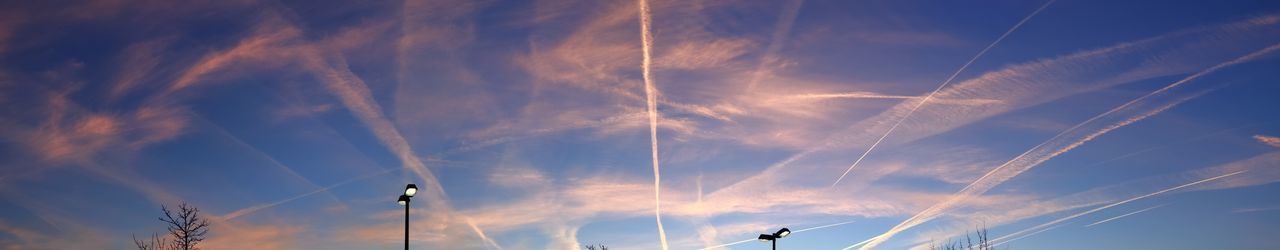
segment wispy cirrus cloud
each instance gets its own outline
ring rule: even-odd
[[[1243,171],[1238,171],[1201,180],[1173,187],[1120,201],[1060,218],[1010,234],[996,238],[991,240],[997,244],[1005,239],[1029,232],[1035,230],[1039,230],[1069,220],[1123,204],[1177,190],[1203,183],[1220,179],[1243,173]]]
[[[1253,138],[1259,142],[1270,146],[1276,147],[1280,147],[1280,137],[1276,137],[1263,135],[1254,135]]]
[[[991,43],[981,50],[953,73],[937,87],[927,95],[921,99],[899,119],[891,126],[877,139],[851,164],[849,168],[836,179],[831,186],[834,187],[874,150],[881,142],[890,135],[909,117],[927,103],[932,98],[951,83],[955,78],[975,61],[980,58],[988,51],[999,43],[1029,20],[1053,3],[1056,0],[1050,0],[1025,17]]]
[[[917,242],[954,237],[962,234],[976,225],[983,224],[993,227],[1072,210],[1092,207],[1096,208],[1124,202],[1132,202],[1160,195],[1171,195],[1177,193],[1245,187],[1280,182],[1280,177],[1270,165],[1280,158],[1280,153],[1272,152],[1213,166],[1175,173],[1141,178],[1038,201],[1019,201],[1006,205],[994,205],[995,209],[957,209],[936,217],[950,221],[937,229],[919,234],[913,240]],[[1003,244],[1062,226],[1058,223],[1053,225],[1022,230],[1015,235],[1006,234]]]
[[[1204,93],[1204,91],[1180,97],[1164,97],[1172,100],[1160,100],[1161,96],[1171,89],[1192,81],[1204,75],[1214,73],[1220,69],[1251,61],[1269,54],[1276,49],[1280,49],[1280,45],[1272,45],[1203,70],[1085,121],[1061,133],[994,169],[964,188],[955,196],[911,217],[862,247],[864,249],[872,248],[901,231],[929,220],[967,198],[984,193],[999,184],[1031,168],[1111,131],[1154,115]],[[1080,130],[1084,125],[1091,125],[1096,120],[1105,118],[1120,120],[1109,125],[1090,130]]]

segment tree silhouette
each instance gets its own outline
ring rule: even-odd
[[[159,220],[167,223],[168,234],[166,238],[154,233],[150,239],[140,240],[134,237],[135,246],[140,250],[195,250],[199,249],[196,245],[205,239],[205,236],[208,232],[209,223],[207,219],[201,217],[199,209],[184,202],[178,206],[178,211],[173,211],[162,205],[163,217],[159,217]]]
[[[136,247],[140,250],[173,250],[177,249],[173,243],[162,237],[158,234],[153,233],[151,237],[152,238],[140,240],[136,238],[136,234],[133,238],[133,241]]]
[[[595,245],[585,245],[584,247],[588,250],[608,250],[608,247],[602,244],[601,244],[597,246]]]
[[[963,240],[957,239],[948,241],[945,245],[939,246],[931,244],[930,249],[935,250],[995,250],[994,246],[989,239],[986,227],[974,231],[972,234],[966,233]],[[975,235],[977,239],[976,246],[974,240]]]

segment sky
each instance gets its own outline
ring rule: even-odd
[[[346,1],[247,0],[105,0],[97,1],[5,1],[0,4],[0,247],[7,249],[131,249],[133,237],[165,231],[160,208],[185,203],[198,207],[212,225],[203,249],[402,249],[406,209],[395,202],[408,182],[421,188],[409,206],[412,249],[579,249],[588,244],[605,244],[611,249],[769,249],[755,237],[785,227],[795,232],[777,242],[782,249],[924,249],[982,228],[1004,249],[1280,249],[1280,109],[1280,2],[1260,0],[1166,1],[1034,0],[943,1],[551,0],[516,1],[460,0]]]

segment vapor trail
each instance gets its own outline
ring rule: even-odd
[[[1105,160],[1091,164],[1083,168],[1089,168],[1102,165],[1119,160],[1154,151],[1173,146],[1193,142],[1213,136],[1229,132],[1243,128],[1259,125],[1258,122],[1220,130],[1171,143],[1163,144],[1143,149]]]
[[[910,99],[921,98],[917,96],[899,95],[887,95],[869,92],[845,92],[841,93],[830,93],[808,94],[791,95],[787,98],[806,99],[818,99],[841,98],[854,98],[877,99]]]
[[[385,174],[399,170],[404,170],[401,168],[394,168],[372,173],[346,180],[318,189],[292,197],[274,202],[257,205],[237,210],[217,218],[223,221],[234,219],[238,217],[256,212],[260,210],[276,206],[286,203],[322,192],[326,192],[334,188],[357,181]]]
[[[990,171],[967,186],[952,197],[921,212],[887,231],[880,240],[873,241],[862,248],[868,249],[876,246],[882,241],[901,231],[929,220],[960,202],[970,197],[982,194],[999,184],[1018,175],[1027,170],[1109,132],[1160,113],[1181,103],[1199,96],[1205,91],[1172,101],[1163,105],[1121,121],[1106,126],[1098,130],[1081,135],[1076,134],[1080,128],[1102,118],[1128,108],[1155,95],[1163,93],[1172,88],[1227,67],[1250,61],[1272,52],[1280,48],[1280,43],[1208,68],[1182,79],[1162,88],[1149,93],[1089,119],[1063,131],[1051,138]],[[1068,143],[1061,141],[1073,136],[1079,138]]]
[[[1058,225],[1050,227],[1044,229],[1026,234],[1006,241],[997,243],[991,245],[993,248],[1001,245],[1005,244],[1028,237],[1047,231],[1063,226],[1061,225]]]
[[[848,221],[837,223],[819,226],[808,228],[793,231],[793,233],[801,232],[819,229],[830,227],[838,226],[848,224],[853,222],[855,221],[852,220]]]
[[[655,218],[656,221],[662,249],[668,249],[667,239],[661,218],[660,185],[661,181],[660,172],[660,166],[658,152],[657,129],[657,122],[658,116],[656,108],[656,97],[657,91],[654,85],[651,73],[653,37],[651,30],[651,12],[649,4],[647,0],[638,0],[642,40],[642,76],[644,81],[648,116],[649,117],[651,149],[651,158],[654,176]]]
[[[885,236],[882,234],[883,235],[876,236],[855,244],[846,247],[841,249],[842,250],[846,250],[850,249],[867,244],[873,241],[881,238]]]
[[[466,219],[467,224],[473,231],[475,233],[485,242],[491,246],[499,250],[502,250],[503,248],[490,238],[477,226],[472,222],[470,218]]]
[[[831,224],[813,227],[802,229],[792,231],[792,233],[796,233],[813,230],[831,227],[843,225],[855,222],[854,220],[847,221]],[[717,248],[740,244],[756,240],[758,239],[747,239],[745,240],[737,241],[729,243],[713,246],[702,248],[700,250],[712,249]]]
[[[370,129],[372,134],[390,151],[395,155],[405,169],[413,172],[421,182],[418,195],[428,200],[427,206],[434,211],[441,214],[451,214],[453,210],[449,202],[448,196],[439,180],[415,153],[408,141],[402,136],[396,127],[383,113],[365,82],[351,71],[345,59],[340,55],[327,54],[310,47],[301,57],[304,65],[309,69],[315,71],[320,82],[341,101],[354,116]],[[483,233],[479,228],[473,228],[478,232]]]
[[[1085,226],[1086,227],[1088,227],[1107,222],[1125,217],[1136,214],[1164,206],[1166,205],[1157,205],[1159,206],[1155,206],[1140,210],[1135,211],[1103,220],[1092,223]]]
[[[730,246],[740,244],[757,240],[758,239],[745,239],[747,240],[742,240],[724,244],[713,246],[702,248],[699,250],[703,250],[712,249]]]
[[[206,124],[219,134],[225,137],[244,149],[253,153],[280,169],[294,178],[308,184],[309,188],[318,188],[319,192],[327,190],[314,182],[298,173],[291,167],[280,162],[270,155],[254,146],[242,140],[238,137],[228,131],[222,126],[212,122],[200,115],[193,112],[189,112],[190,116],[195,118]],[[336,196],[330,193],[325,193],[335,201],[341,203],[341,200]]]
[[[855,161],[831,186],[834,187],[854,168],[867,156],[888,136],[916,111],[925,104],[935,95],[952,82],[957,76],[978,59],[1013,32],[1037,14],[1057,0],[1050,0],[1025,17],[1011,28],[1004,33],[964,64],[936,88],[922,99],[911,109],[898,120],[863,153]]]
[[[919,99],[923,99],[923,96],[897,95],[889,95],[870,92],[855,91],[853,92],[827,93],[816,93],[792,95],[781,97],[782,100],[814,100],[837,99],[901,99],[906,100]],[[934,99],[932,103],[941,104],[968,105],[974,105],[997,104],[1002,102],[999,100],[987,99]]]
[[[803,0],[792,0],[787,2],[783,9],[782,13],[776,25],[769,44],[759,62],[747,87],[748,91],[753,90],[763,76],[764,67],[775,60],[774,57],[784,44],[783,40],[790,30],[793,25],[799,10],[803,3]]]
[[[1122,205],[1126,203],[1146,198],[1157,195],[1176,190],[1195,185],[1215,180],[1235,175],[1246,172],[1247,171],[1238,171],[1209,178],[1181,185],[1169,188],[1148,194],[1131,198],[1075,214],[1038,225],[1018,232],[994,239],[993,242],[997,242],[1010,237],[1028,232],[1029,231],[1036,230],[1051,226],[1062,222],[1068,220],[1116,206]]]
[[[384,146],[395,155],[405,169],[412,171],[423,182],[420,194],[432,201],[429,205],[441,212],[451,210],[447,196],[440,184],[438,179],[414,152],[411,146],[391,121],[385,116],[364,81],[350,71],[344,58],[340,56],[323,54],[316,50],[302,56],[306,66],[317,72],[318,77],[328,90],[334,93],[353,115],[357,117]]]

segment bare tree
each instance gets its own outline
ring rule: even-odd
[[[608,247],[602,244],[601,244],[597,246],[595,245],[585,245],[584,247],[588,250],[608,250]]]
[[[936,250],[994,250],[995,248],[989,239],[987,230],[984,225],[983,229],[976,230],[972,233],[966,233],[963,239],[948,240],[945,244],[940,246],[936,245],[931,241],[929,249]],[[975,236],[977,241],[976,245],[974,241]]]
[[[137,236],[132,237],[136,247],[140,250],[172,250],[177,249],[173,243],[167,239],[162,237],[158,234],[153,233],[151,237],[152,238],[140,240],[135,237]]]
[[[163,217],[159,217],[159,220],[167,223],[168,234],[164,237],[154,233],[150,239],[139,240],[134,236],[134,242],[136,247],[140,250],[198,250],[197,245],[204,240],[209,228],[209,221],[200,215],[199,209],[184,202],[178,206],[176,211],[168,209],[168,207],[162,205]]]

